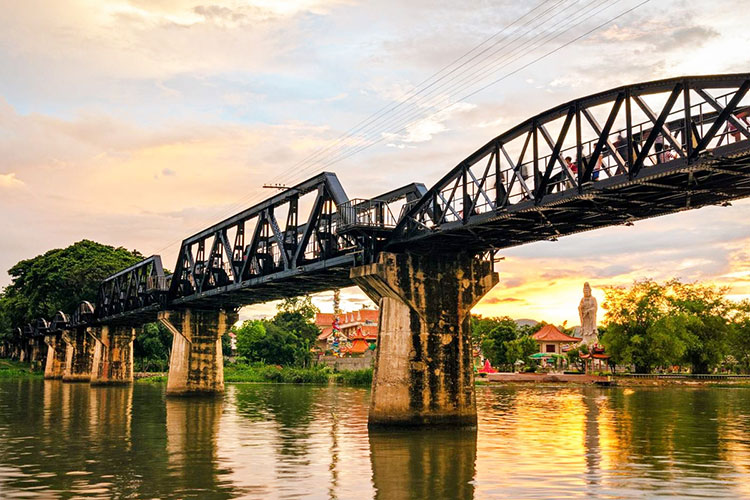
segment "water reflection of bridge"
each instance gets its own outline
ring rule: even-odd
[[[746,497],[750,491],[745,480],[750,471],[750,443],[747,438],[750,401],[735,389],[606,389],[571,387],[529,388],[480,388],[478,398],[480,425],[479,431],[367,431],[367,391],[321,387],[231,385],[224,398],[164,401],[163,388],[147,384],[102,390],[54,381],[19,381],[0,384],[0,491],[9,496],[31,492],[41,497],[83,496],[156,498],[309,497],[342,498],[445,498],[607,496],[632,497],[647,488],[651,493],[680,496],[709,492],[715,497]],[[115,411],[122,406],[133,409],[128,412]]]
[[[498,249],[562,236],[721,203],[750,195],[750,126],[748,121],[750,73],[677,78],[620,87],[564,103],[528,119],[495,138],[461,161],[430,189],[414,183],[367,200],[350,200],[334,174],[322,173],[183,240],[173,275],[165,276],[159,256],[153,256],[102,281],[96,304],[83,303],[71,315],[61,311],[51,322],[41,320],[18,331],[18,348],[32,359],[41,356],[41,338],[48,342],[48,376],[102,383],[131,382],[134,327],[159,319],[174,335],[167,394],[215,393],[224,391],[220,337],[236,319],[236,307],[355,283],[380,305],[381,316],[370,424],[475,426],[476,413],[468,316],[471,307],[499,281],[491,260]]]

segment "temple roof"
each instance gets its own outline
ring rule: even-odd
[[[369,344],[366,340],[358,339],[352,342],[352,345],[348,352],[354,354],[361,354],[365,352],[369,349]]]
[[[315,323],[319,328],[329,327],[332,325],[334,318],[334,313],[316,313]]]
[[[553,325],[547,324],[532,336],[534,340],[538,341],[555,342],[580,342],[581,338],[571,337],[561,332]]]

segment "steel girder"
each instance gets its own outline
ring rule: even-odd
[[[154,255],[127,268],[105,279],[99,287],[94,317],[98,320],[111,320],[136,310],[165,303],[167,288],[167,278],[164,272],[160,256]]]
[[[297,293],[322,290],[348,279],[348,268],[354,264],[358,250],[356,242],[336,232],[341,219],[336,207],[348,202],[347,196],[334,173],[322,173],[186,239],[182,242],[168,297],[171,304],[216,307],[217,303],[229,307],[279,298]],[[304,211],[300,205],[300,198],[308,194],[315,195],[311,205]],[[335,274],[326,282],[321,274]],[[283,213],[283,219],[279,221],[278,213]]]
[[[487,251],[692,208],[749,195],[745,174],[750,163],[750,123],[747,119],[750,73],[677,78],[621,87],[565,103],[533,117],[493,139],[457,165],[424,195],[403,217],[385,245],[388,249],[417,252]]]

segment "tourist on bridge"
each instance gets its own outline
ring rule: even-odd
[[[570,156],[566,157],[565,156],[565,161],[566,165],[570,170],[573,174],[577,174],[578,169],[577,164],[573,162],[571,157]]]
[[[567,168],[570,170],[574,177],[577,177],[578,169],[577,164],[573,162],[571,157],[569,156],[564,159]],[[573,182],[567,181],[565,185],[567,190],[574,187]]]
[[[654,147],[656,154],[656,159],[657,163],[662,163],[662,153],[664,149],[664,138],[662,134],[658,134],[655,140]]]
[[[617,137],[613,144],[614,147],[617,153],[624,162],[627,162],[627,140],[623,136],[621,131]],[[615,175],[625,174],[625,170],[618,165]]]
[[[742,140],[742,134],[738,128],[731,122],[727,122],[727,127],[728,131],[736,141]],[[750,122],[748,122],[748,118],[750,115],[750,109],[746,109],[736,114],[736,118],[742,123],[749,127],[750,127]]]

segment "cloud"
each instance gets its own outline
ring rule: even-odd
[[[0,188],[14,188],[23,186],[25,184],[21,180],[17,179],[15,173],[9,173],[7,174],[0,174]]]
[[[715,5],[699,0],[667,0],[630,14],[613,26],[438,114],[433,111],[449,100],[443,86],[416,106],[398,108],[415,116],[406,128],[372,129],[368,137],[384,141],[337,163],[303,161],[320,148],[340,148],[330,142],[380,109],[392,108],[428,76],[498,32],[530,7],[526,3],[507,0],[479,3],[470,9],[449,0],[363,3],[317,0],[287,2],[216,0],[188,3],[178,0],[131,0],[64,3],[32,0],[8,3],[0,22],[0,64],[5,70],[0,89],[0,155],[4,166],[0,184],[27,189],[4,189],[0,201],[0,270],[21,259],[86,237],[146,252],[160,251],[169,268],[180,239],[269,194],[258,188],[263,182],[295,182],[325,169],[336,171],[349,197],[371,197],[412,181],[430,185],[484,143],[532,115],[577,97],[628,83],[693,73],[744,71],[748,38],[746,17],[725,12],[744,12],[746,1],[732,0]],[[749,223],[743,215],[750,204],[737,202],[731,209],[709,208],[637,223],[633,228],[611,228],[512,249],[498,266],[502,281],[477,307],[476,312],[574,322],[583,280],[590,280],[597,290],[606,285],[628,283],[638,277],[712,279],[732,286],[734,295],[750,294]],[[341,292],[348,308],[369,302],[357,289]],[[332,307],[329,293],[315,299],[320,306]],[[274,313],[273,305],[264,305],[261,314]],[[343,141],[348,147],[357,143],[356,136]]]
[[[502,298],[490,296],[482,300],[482,304],[491,304],[512,303],[516,302],[521,303],[527,302],[523,299],[521,299],[512,297],[508,297]]]
[[[397,133],[383,133],[382,137],[389,141],[390,144],[400,145],[398,143],[414,143],[429,142],[435,135],[449,131],[446,122],[452,119],[457,114],[464,113],[475,108],[475,105],[468,103],[456,103],[444,109],[441,109],[423,118],[416,119],[403,126],[404,131]],[[408,113],[404,115],[405,120],[412,116],[420,116]]]

